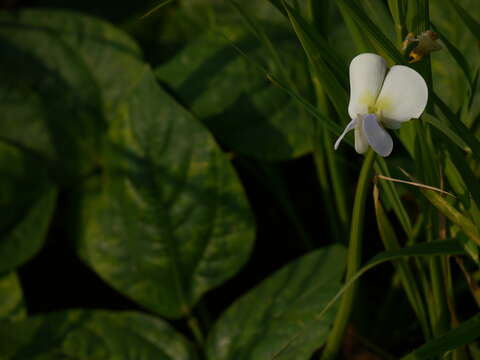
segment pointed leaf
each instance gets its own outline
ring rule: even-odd
[[[272,275],[234,303],[220,318],[214,328],[207,345],[208,359],[219,360],[247,358],[252,360],[261,359],[309,359],[313,352],[321,346],[327,337],[330,325],[334,317],[334,312],[330,312],[320,320],[316,316],[330,298],[338,291],[345,262],[345,249],[337,244],[310,253],[290,263]]]
[[[231,164],[204,127],[157,85],[153,73],[144,65],[141,79],[125,101],[120,104],[111,115],[116,117],[109,134],[111,145],[105,160],[105,172],[85,196],[80,227],[80,253],[96,272],[116,289],[140,304],[164,316],[174,318],[186,315],[205,292],[232,277],[247,260],[254,237],[254,227],[250,210],[241,185]]]

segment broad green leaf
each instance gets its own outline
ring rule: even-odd
[[[316,318],[318,313],[338,290],[345,263],[345,249],[337,244],[312,252],[290,263],[262,282],[230,306],[217,322],[207,344],[208,359],[215,360],[233,359],[238,360],[291,359],[300,360],[309,358],[315,350],[321,347],[327,336],[335,314],[331,311],[321,319]]]
[[[298,103],[272,84],[263,73],[253,66],[232,47],[230,42],[260,63],[270,62],[267,50],[259,46],[258,42],[241,27],[217,27],[217,28],[192,41],[189,45],[170,61],[157,69],[156,73],[160,79],[168,84],[184,104],[205,123],[219,141],[233,151],[266,160],[273,161],[296,157],[311,151],[313,120],[298,109]],[[297,60],[300,50],[295,42],[283,28],[274,27],[271,39],[282,56],[288,71],[300,89],[305,88],[307,81],[305,63]]]
[[[15,321],[24,319],[26,316],[26,310],[24,302],[22,289],[17,275],[14,271],[9,273],[5,273],[0,276],[0,320],[8,320]]]
[[[97,124],[110,121],[109,116],[111,111],[115,109],[121,102],[127,98],[132,90],[142,78],[143,61],[141,52],[137,44],[125,33],[106,22],[77,13],[58,10],[45,10],[35,9],[22,11],[15,18],[25,27],[36,33],[47,33],[56,41],[61,43],[77,60],[82,66],[84,73],[77,75],[82,77],[84,83],[80,85],[88,89],[93,87],[96,96],[102,96],[96,100],[100,103],[100,119],[94,119]],[[67,63],[66,70],[72,72],[72,68]]]
[[[56,204],[56,190],[48,177],[45,163],[36,157],[14,146],[0,142],[0,167],[1,171],[0,182],[0,211],[2,215],[0,219],[0,273],[11,270],[23,264],[38,252],[43,245]]]
[[[168,12],[162,19],[162,31],[157,34],[155,40],[158,45],[158,50],[154,49],[147,49],[148,52],[154,52],[156,55],[155,60],[160,60],[160,63],[170,59],[175,52],[178,51],[194,39],[214,29],[218,26],[244,26],[241,19],[238,15],[226,1],[196,0],[191,0],[187,1],[178,1],[176,6],[170,7]],[[287,24],[281,13],[267,1],[255,2],[245,2],[243,1],[241,5],[245,12],[249,13],[257,21],[280,24]]]
[[[450,350],[453,350],[474,341],[480,337],[480,313],[475,315],[466,321],[460,324],[458,328],[453,329],[439,337],[436,338],[428,342],[406,356],[401,358],[403,360],[423,360],[432,359],[436,357],[441,357]]]
[[[101,359],[130,360],[192,360],[197,358],[185,338],[163,320],[137,312],[89,311],[80,310],[67,311],[32,317],[25,320],[13,323],[5,322],[0,322],[0,358],[7,360],[25,359],[32,360],[64,360],[68,359],[83,360]]]
[[[98,87],[85,63],[78,55],[74,48],[62,40],[58,33],[32,23],[31,18],[35,16],[40,21],[48,22],[51,14],[45,11],[26,11],[13,14],[4,12],[0,13],[0,67],[2,71],[2,82],[0,86],[0,111],[3,115],[0,124],[1,138],[14,142],[38,154],[52,163],[59,178],[85,173],[91,170],[97,160],[100,149],[100,137],[104,129],[104,123],[101,111],[101,97]]]
[[[94,187],[87,191],[82,208],[82,217],[79,225],[80,237],[80,254],[100,276],[115,288],[138,303],[166,317],[175,318],[186,315],[204,293],[234,275],[247,260],[254,237],[254,224],[242,186],[226,156],[219,148],[204,126],[160,88],[148,66],[144,66],[141,79],[131,91],[127,100],[121,103],[111,115],[113,119],[109,134],[109,150],[106,155],[104,172],[99,178],[93,179]]]

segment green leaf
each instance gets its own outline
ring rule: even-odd
[[[428,123],[432,125],[444,135],[448,138],[463,151],[471,151],[468,146],[465,142],[452,128],[447,121],[445,121],[439,118],[426,113],[422,115],[422,119]]]
[[[353,19],[364,31],[370,35],[370,39],[374,41],[382,52],[394,62],[402,65],[405,61],[400,53],[395,46],[390,40],[370,18],[360,4],[356,2],[347,0],[338,0],[336,5],[341,5],[347,15]]]
[[[461,121],[457,115],[444,103],[442,99],[432,92],[431,96],[434,102],[438,107],[448,121],[448,125],[468,146],[471,150],[472,155],[479,159],[480,159],[480,142],[474,134]]]
[[[15,321],[24,319],[26,316],[26,310],[24,302],[22,289],[17,275],[14,271],[9,273],[6,273],[0,276],[0,320],[8,320]]]
[[[432,24],[432,27],[437,34],[439,34],[439,37],[445,45],[447,49],[450,53],[453,59],[461,69],[464,73],[470,87],[472,87],[473,83],[473,78],[469,63],[468,62],[465,57],[459,49],[451,42],[448,39],[445,35],[441,33],[437,27]]]
[[[343,64],[339,57],[334,56],[333,50],[321,36],[316,31],[295,9],[284,3],[284,5],[293,28],[308,58],[314,69],[314,73],[318,78],[324,90],[341,118],[348,119],[347,106],[347,91],[346,66],[342,66]]]
[[[311,134],[313,127],[313,120],[303,112],[299,112],[297,102],[271,83],[264,74],[243,57],[231,46],[230,41],[252,58],[261,63],[270,62],[268,51],[260,46],[258,42],[241,27],[228,26],[216,28],[193,41],[173,59],[156,70],[158,77],[169,85],[188,108],[205,123],[219,141],[233,151],[266,160],[275,161],[300,156],[312,150]],[[270,38],[288,66],[284,71],[289,72],[300,89],[305,88],[308,81],[305,64],[298,60],[299,49],[296,43],[283,28],[271,27],[272,33]]]
[[[480,23],[471,16],[469,12],[468,12],[455,0],[450,0],[450,2],[457,13],[462,20],[473,35],[474,36],[476,37],[477,41],[480,41]]]
[[[387,6],[385,2],[381,0],[364,0],[362,4],[366,12],[377,26],[381,29],[382,33],[393,42],[395,41],[395,30],[393,18],[389,12]]]
[[[446,217],[455,224],[459,226],[465,233],[468,236],[480,246],[480,235],[477,227],[472,222],[468,217],[458,210],[443,197],[436,192],[431,190],[427,190],[420,188],[420,190],[422,193],[430,202],[433,205]]]
[[[254,237],[254,224],[242,186],[226,156],[219,148],[206,129],[192,116],[159,87],[151,70],[144,65],[141,79],[130,93],[127,101],[122,102],[112,115],[116,118],[110,129],[109,138],[111,143],[106,158],[104,174],[93,181],[84,201],[79,229],[81,255],[101,277],[118,290],[140,304],[166,317],[175,318],[186,315],[205,292],[223,282],[235,274],[248,258]]]
[[[46,27],[36,26],[35,22],[50,21],[50,12],[42,11],[26,11],[18,13],[0,13],[0,67],[2,71],[2,82],[0,86],[0,111],[3,115],[0,124],[1,138],[17,143],[54,163],[52,167],[60,179],[88,172],[94,167],[100,152],[100,137],[105,127],[101,110],[101,96],[97,85],[84,61],[78,55],[75,49],[64,41],[57,32],[53,32]],[[61,31],[68,31],[64,17]]]
[[[480,337],[480,312],[464,322],[458,327],[428,342],[406,356],[401,358],[403,360],[425,360],[443,356],[446,352],[460,347],[463,345],[471,343]]]
[[[80,360],[105,359],[132,360],[136,359],[153,360],[190,360],[197,359],[186,339],[164,321],[141,313],[130,312],[95,311],[72,310],[33,317],[22,321],[13,323],[5,322],[0,323],[0,358],[7,360],[21,359],[38,360]]]
[[[338,291],[345,264],[345,248],[338,245],[328,247],[314,251],[290,263],[265,280],[234,303],[220,318],[216,324],[207,344],[208,359],[214,360],[237,359],[261,360],[268,359],[309,359],[313,352],[321,346],[327,337],[330,325],[334,317],[334,312],[329,312],[323,319],[318,319],[317,315],[329,299]]]
[[[119,103],[128,97],[131,91],[141,79],[143,75],[138,69],[143,65],[142,54],[140,48],[126,33],[104,21],[78,13],[59,10],[28,9],[19,13],[14,18],[21,22],[20,26],[29,29],[33,32],[50,34],[52,40],[60,42],[69,52],[74,53],[78,63],[83,67],[84,74],[78,74],[84,76],[82,87],[93,88],[97,96],[102,96],[96,101],[100,101],[100,119],[91,119],[97,122],[108,121],[110,111],[116,107]],[[73,71],[69,63],[65,71]],[[51,57],[50,52],[45,52]]]
[[[428,338],[430,330],[424,302],[416,282],[415,278],[407,260],[404,259],[392,262],[397,271],[408,299],[420,323],[424,335]],[[387,216],[379,198],[379,189],[375,184],[373,192],[375,212],[377,224],[380,236],[386,250],[400,250],[400,244],[394,229]]]
[[[387,181],[381,181],[380,184],[385,194],[385,197],[390,205],[393,209],[404,230],[408,237],[410,237],[412,233],[412,226],[410,218],[407,211],[404,206],[402,202],[399,194],[393,182]],[[377,157],[375,165],[375,171],[380,174],[386,176],[391,177],[390,169],[387,163],[384,158]]]
[[[0,219],[0,273],[11,270],[23,264],[32,257],[42,248],[56,204],[57,191],[48,178],[45,163],[34,156],[13,146],[0,142],[0,167],[1,171],[0,182],[0,211],[2,215]]]
[[[448,180],[455,192],[459,197],[464,206],[470,213],[472,218],[478,225],[480,220],[480,214],[479,210],[480,200],[480,190],[477,185],[477,179],[465,158],[465,156],[456,148],[447,145],[446,147],[448,150],[446,153],[444,169],[445,174]]]

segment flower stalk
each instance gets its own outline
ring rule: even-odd
[[[365,205],[370,186],[370,181],[372,177],[372,171],[376,156],[375,152],[370,149],[367,153],[362,166],[359,177],[356,190],[352,215],[348,252],[347,258],[346,281],[350,280],[360,268],[361,260],[362,244],[364,221]],[[342,298],[332,329],[328,338],[322,355],[321,360],[332,360],[336,357],[341,345],[345,331],[354,304],[356,289],[355,285],[346,291]]]

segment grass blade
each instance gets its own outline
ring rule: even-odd
[[[435,339],[430,341],[406,356],[400,360],[424,360],[435,358],[435,357],[444,355],[447,351],[452,350],[472,342],[480,337],[480,312],[468,320],[462,323],[459,327],[454,329]]]
[[[162,1],[156,6],[146,13],[139,18],[142,19],[143,19],[151,15],[157,11],[164,6],[174,1],[175,0],[166,0]]]
[[[480,23],[475,20],[462,6],[458,4],[456,0],[450,0],[450,3],[459,16],[473,35],[479,42],[480,40]]]

